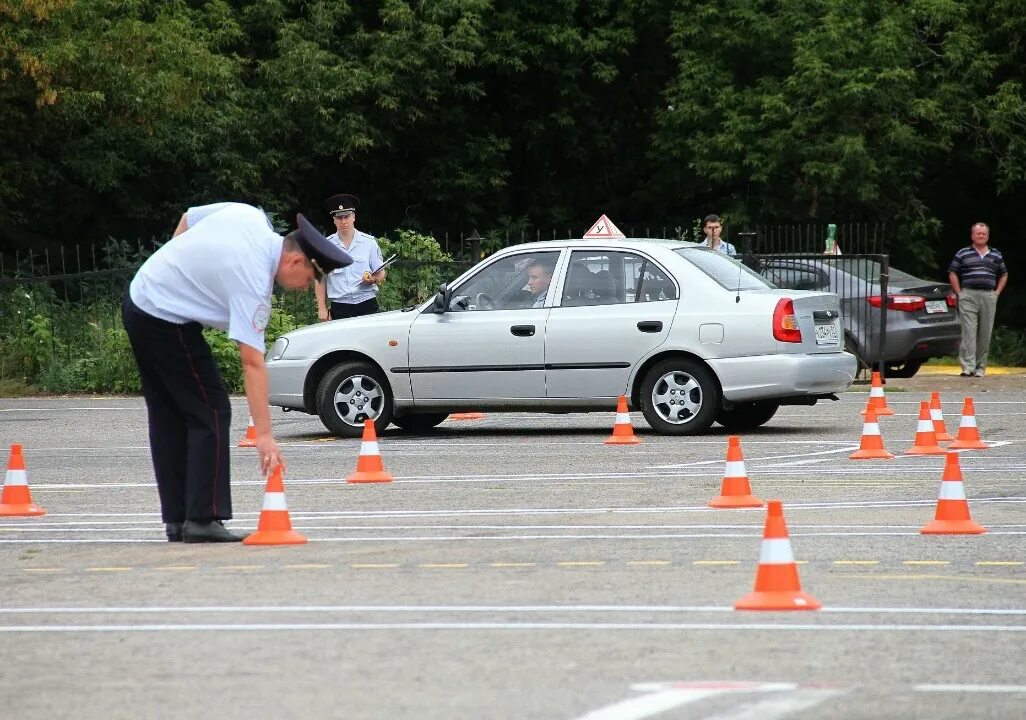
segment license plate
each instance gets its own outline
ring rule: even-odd
[[[925,309],[927,313],[944,313],[948,312],[947,302],[944,300],[928,300],[925,305]]]
[[[839,345],[839,339],[838,330],[836,324],[833,323],[829,324],[815,325],[816,341],[817,345]]]

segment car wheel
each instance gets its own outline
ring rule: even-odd
[[[641,388],[641,406],[645,419],[653,429],[662,434],[679,435],[689,435],[702,432],[710,427],[720,406],[720,391],[714,375],[708,368],[693,359],[677,358],[663,361],[655,365],[644,378]]]
[[[407,432],[416,434],[429,432],[444,421],[448,417],[449,413],[413,413],[405,415],[392,417],[392,423]]]
[[[718,423],[728,430],[736,432],[741,432],[754,429],[767,423],[775,414],[779,408],[779,404],[775,402],[749,402],[736,404],[729,410],[721,410],[716,419]]]
[[[391,390],[387,382],[376,367],[361,362],[347,362],[334,367],[326,373],[319,384],[317,392],[317,409],[321,421],[330,432],[338,436],[354,438],[362,436],[365,419],[374,420],[376,433],[381,433],[391,421],[393,400]]]
[[[896,365],[887,365],[887,376],[897,378],[910,378],[914,376],[923,365],[923,361],[919,360],[908,360],[903,363]]]

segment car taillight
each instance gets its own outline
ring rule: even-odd
[[[957,307],[957,297],[953,292],[946,295],[946,303],[949,308],[953,308]]]
[[[916,295],[902,295],[888,295],[886,309],[908,312],[912,312],[925,309],[926,301],[924,297]],[[870,305],[876,308],[880,308],[882,303],[881,296],[871,296],[866,298]]]
[[[776,305],[773,316],[773,336],[776,340],[784,342],[800,343],[802,338],[792,300],[788,298],[781,298]]]

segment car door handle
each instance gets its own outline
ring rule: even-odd
[[[660,321],[641,321],[637,323],[637,327],[641,332],[651,333],[660,332],[664,324]]]
[[[531,337],[535,335],[535,325],[515,325],[510,328],[511,333],[515,336],[526,337]]]

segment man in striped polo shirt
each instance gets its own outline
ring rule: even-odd
[[[961,342],[959,357],[963,377],[983,377],[985,372],[997,301],[1007,282],[1007,270],[1001,252],[989,247],[989,226],[979,221],[971,227],[971,246],[958,250],[948,267],[949,281],[958,299],[958,308],[961,324]]]

